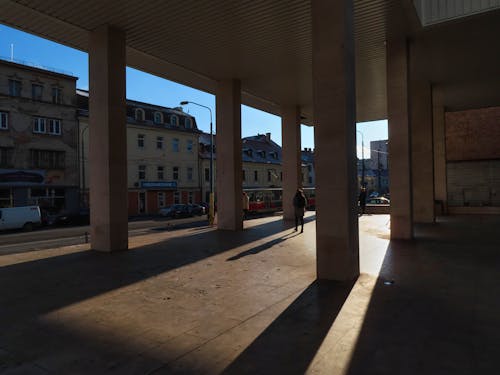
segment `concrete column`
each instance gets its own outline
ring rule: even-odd
[[[302,186],[301,165],[301,143],[300,120],[300,111],[299,107],[292,106],[282,108],[281,114],[282,116],[282,141],[283,179],[282,183],[283,189],[283,214],[284,220],[294,220],[294,214],[293,199],[296,189]]]
[[[434,181],[433,148],[432,111],[431,85],[427,82],[419,79],[411,79],[410,88],[411,127],[412,157],[411,163],[412,169],[413,222],[422,223],[433,223],[435,218],[434,213]]]
[[[127,177],[126,121],[125,52],[125,36],[123,32],[108,26],[102,26],[90,33],[89,50],[89,164],[91,223],[91,245],[94,250],[105,251],[114,251],[128,249]]]
[[[389,171],[391,202],[391,239],[410,239],[413,235],[411,185],[410,131],[409,126],[408,91],[408,53],[406,40],[388,40],[387,45],[387,92],[389,147]]]
[[[353,13],[353,0],[318,0],[312,2],[312,61],[315,140],[316,200],[316,227],[317,273],[319,279],[348,280],[356,278],[359,274],[359,252],[357,207],[355,99]]]
[[[217,139],[217,168],[216,172],[217,210],[217,223],[218,229],[233,230],[243,230],[242,181],[242,152],[241,129],[241,90],[239,80],[228,80],[220,81],[217,86],[216,99]]]
[[[434,152],[434,189],[435,199],[441,201],[443,205],[443,212],[437,214],[447,214],[447,192],[446,169],[446,156],[445,133],[445,112],[443,103],[442,92],[439,88],[433,87],[432,93],[433,109],[433,130]]]

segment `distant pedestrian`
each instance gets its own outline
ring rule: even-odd
[[[245,219],[248,217],[249,207],[249,197],[247,193],[245,192],[243,192],[242,199],[243,215],[243,219]]]
[[[366,189],[365,187],[361,187],[358,199],[359,203],[359,206],[361,210],[361,215],[365,214],[366,206]]]
[[[304,217],[305,209],[307,204],[307,200],[304,194],[302,189],[298,188],[300,189],[297,189],[296,193],[293,199],[293,203],[295,215],[295,231],[299,230],[298,229],[298,225],[300,219],[301,227],[301,233],[303,233],[304,223]]]

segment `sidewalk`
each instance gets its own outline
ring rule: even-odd
[[[166,231],[130,238],[131,251],[106,255],[89,251],[87,245],[0,256],[0,374],[219,374],[468,374],[497,372],[500,333],[499,268],[498,242],[454,240],[447,237],[440,242],[435,230],[423,229],[422,238],[414,242],[388,243],[388,215],[366,215],[360,218],[361,276],[353,283],[315,282],[314,216],[309,212],[304,234],[295,233],[278,216],[246,221],[244,231],[238,233],[219,231],[206,227]],[[441,231],[451,234],[458,223],[440,223]],[[487,222],[482,227],[499,223]]]

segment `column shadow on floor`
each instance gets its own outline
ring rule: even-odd
[[[358,339],[354,347],[351,361],[345,375],[378,374],[441,374],[466,375],[498,372],[500,347],[500,282],[500,238],[494,233],[498,231],[499,218],[484,220],[462,217],[432,225],[418,225],[415,231],[416,235],[414,241],[391,241],[387,250],[380,274],[372,294]]]
[[[309,286],[286,310],[277,317],[269,327],[226,368],[223,374],[304,374],[340,311],[355,282],[342,283],[338,282],[316,281]]]

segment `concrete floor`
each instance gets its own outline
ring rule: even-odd
[[[283,224],[280,216],[246,221],[246,230],[240,233],[220,232],[204,227],[172,231],[155,230],[143,236],[131,238],[131,251],[109,255],[93,252],[83,245],[0,256],[0,374],[10,374],[387,374],[494,374],[500,370],[500,263],[499,216],[452,218],[432,226],[417,227],[418,240],[411,242],[389,242],[388,215],[364,216],[360,218],[361,276],[353,283],[315,282],[314,216],[310,214],[303,234],[297,234]]]

